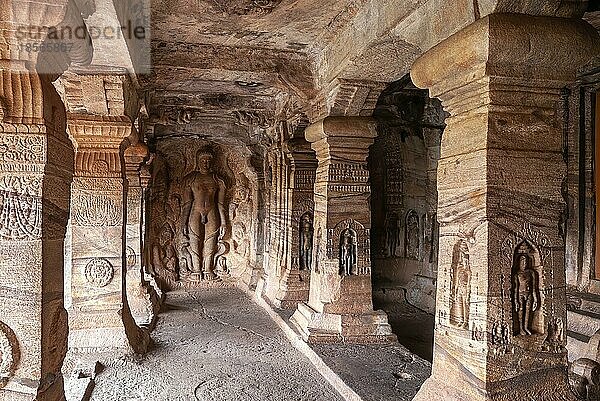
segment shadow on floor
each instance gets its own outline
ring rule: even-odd
[[[393,331],[397,336],[399,342],[413,353],[430,362],[432,362],[434,332],[434,316],[423,311],[407,303],[404,289],[373,289],[373,296],[374,308],[384,310],[388,315],[388,319]]]

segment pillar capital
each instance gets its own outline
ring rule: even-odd
[[[600,52],[600,41],[597,30],[583,20],[551,17],[537,17],[519,14],[491,14],[475,22],[432,48],[415,61],[411,70],[411,77],[416,86],[430,90],[431,97],[439,97],[446,107],[457,97],[462,98],[465,93],[461,88],[486,80],[490,83],[511,83],[529,87],[563,88],[567,83],[575,80],[578,68]],[[480,101],[492,100],[484,98]]]

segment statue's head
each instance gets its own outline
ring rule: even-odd
[[[206,173],[210,172],[212,167],[212,163],[214,156],[210,151],[199,150],[196,155],[196,169],[202,173]]]
[[[524,254],[520,254],[518,258],[518,267],[519,271],[524,271],[528,268],[529,260],[528,256]]]

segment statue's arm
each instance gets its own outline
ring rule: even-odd
[[[538,294],[539,286],[538,276],[536,271],[532,269],[532,279],[533,303],[532,308],[533,310],[537,310],[539,305],[539,298]]]
[[[520,302],[520,298],[518,294],[519,292],[519,283],[518,274],[513,275],[513,284],[512,289],[513,287],[513,292],[512,296],[513,296],[514,309],[518,312],[521,308]]]

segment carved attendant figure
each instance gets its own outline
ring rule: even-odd
[[[470,297],[470,287],[471,273],[469,251],[466,241],[461,241],[459,245],[459,253],[458,260],[453,266],[452,291],[452,305],[450,313],[450,322],[459,327],[468,328],[468,320]]]
[[[307,212],[301,217],[300,226],[300,270],[304,270],[306,269],[311,270],[312,266],[313,233],[314,230],[311,216]]]
[[[514,309],[517,313],[519,324],[519,331],[520,335],[531,335],[530,324],[530,317],[532,312],[538,309],[539,304],[538,289],[538,281],[537,272],[530,267],[530,258],[525,254],[520,254],[517,259],[518,269],[513,276],[513,297]]]
[[[395,257],[398,245],[400,233],[400,220],[396,213],[391,213],[386,220],[385,225],[386,245],[386,249],[385,249],[387,257]]]
[[[182,220],[184,235],[189,242],[188,246],[191,255],[192,263],[191,270],[195,279],[199,279],[201,274],[204,279],[213,280],[217,278],[214,272],[214,257],[217,251],[217,243],[225,234],[226,221],[224,204],[226,188],[224,182],[212,172],[211,167],[213,157],[212,153],[199,151],[196,156],[196,171],[189,174],[184,178],[184,192]]]
[[[341,234],[339,257],[340,263],[340,275],[351,275],[356,266],[357,262],[357,255],[356,234],[353,230],[348,228],[344,230]]]
[[[405,252],[405,256],[408,258],[418,260],[419,258],[420,237],[419,218],[417,214],[414,210],[410,210],[407,215],[406,219]]]

